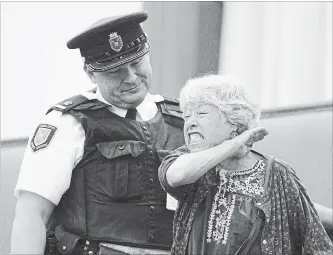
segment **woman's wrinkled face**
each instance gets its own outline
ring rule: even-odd
[[[208,104],[188,104],[183,113],[183,117],[185,121],[184,126],[184,130],[185,142],[188,148],[192,152],[196,152],[204,150],[215,146],[222,143],[230,138],[230,133],[235,130],[235,126],[229,123],[225,115],[219,111],[219,110],[216,106]]]
[[[94,72],[91,76],[92,81],[96,83],[103,98],[113,105],[123,108],[133,108],[139,105],[144,99],[150,87],[151,80],[152,74],[152,70],[149,59],[148,54],[147,55],[118,67],[104,72]]]

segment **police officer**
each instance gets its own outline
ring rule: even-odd
[[[69,49],[79,49],[84,61],[84,69],[91,80],[97,86],[95,90],[89,91],[65,100],[51,108],[36,129],[29,141],[22,164],[15,192],[18,199],[12,233],[11,253],[16,254],[103,254],[167,254],[171,246],[173,212],[166,208],[166,194],[161,187],[158,180],[157,171],[163,157],[172,150],[184,144],[182,129],[183,124],[177,101],[167,100],[159,95],[153,95],[148,92],[151,84],[152,70],[149,59],[149,43],[140,23],[147,19],[147,14],[141,12],[127,15],[107,18],[100,20],[66,43]]]

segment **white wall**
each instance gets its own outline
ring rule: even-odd
[[[67,41],[99,19],[110,16],[142,10],[143,2],[1,2],[1,140],[29,136],[49,107],[62,100],[83,90],[89,89],[93,86],[82,69],[82,62],[79,50],[69,50],[66,45]]]
[[[332,100],[332,2],[225,2],[223,6],[220,61],[219,72],[236,74],[248,84],[250,93],[263,108],[281,107],[302,104],[316,104]]]

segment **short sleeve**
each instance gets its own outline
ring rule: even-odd
[[[158,172],[159,178],[161,185],[164,189],[166,192],[179,201],[180,200],[184,199],[189,189],[193,184],[189,184],[177,187],[174,188],[170,186],[166,178],[166,173],[168,170],[171,164],[179,157],[189,152],[189,151],[184,144],[183,146],[182,146],[175,150],[169,155],[164,158],[159,168]]]
[[[83,155],[83,147],[85,139],[85,133],[80,123],[71,114],[63,114],[58,111],[52,111],[44,117],[29,140],[23,159],[17,183],[14,192],[15,196],[18,198],[21,190],[23,190],[35,193],[47,199],[56,205],[58,204],[62,196],[69,187],[71,179],[72,170],[81,159]]]

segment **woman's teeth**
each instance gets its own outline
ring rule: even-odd
[[[199,142],[203,140],[204,139],[202,135],[198,133],[191,133],[189,136],[191,142]]]

